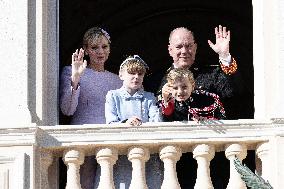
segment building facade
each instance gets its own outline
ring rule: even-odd
[[[1,58],[0,83],[1,91],[0,107],[0,188],[7,189],[22,189],[57,188],[59,181],[58,158],[62,156],[68,168],[67,173],[67,188],[80,189],[79,166],[87,155],[95,155],[103,171],[100,184],[101,189],[113,188],[112,173],[112,167],[117,158],[118,154],[127,154],[133,166],[131,187],[147,188],[143,170],[150,153],[158,153],[164,164],[164,180],[161,188],[167,189],[179,188],[175,169],[175,165],[182,153],[191,152],[198,165],[197,171],[196,188],[214,188],[210,179],[210,162],[214,157],[215,152],[224,152],[231,165],[230,172],[230,178],[227,188],[234,189],[245,188],[244,184],[234,169],[232,161],[235,155],[244,160],[248,150],[254,150],[258,159],[256,163],[256,171],[276,189],[284,188],[284,165],[282,161],[284,157],[284,109],[283,88],[284,76],[284,68],[283,64],[284,58],[284,2],[279,0],[253,0],[253,54],[254,76],[254,95],[255,114],[253,120],[238,120],[209,123],[170,123],[146,124],[138,128],[126,128],[119,124],[114,128],[104,127],[104,125],[70,126],[59,125],[58,95],[59,78],[59,51],[58,0],[30,0],[26,1],[10,0],[1,0],[0,24]]]

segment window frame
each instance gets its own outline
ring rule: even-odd
[[[263,0],[252,0],[253,8],[253,50],[254,82],[254,102],[255,110],[254,119],[258,119],[278,117],[277,103],[283,103],[280,97],[281,88],[279,79],[280,71],[284,69],[282,65],[281,70],[275,70],[280,66],[279,45],[278,35],[279,22],[278,17],[279,7],[276,6],[281,3],[277,0],[273,0],[273,3],[269,3]],[[36,62],[37,66],[36,73],[37,77],[36,78],[37,91],[36,96],[36,111],[40,121],[36,124],[43,125],[59,125],[59,119],[59,47],[59,0],[50,0],[48,1],[42,1],[42,3],[37,3],[36,8],[36,55]],[[271,82],[271,78],[276,78],[277,81]],[[259,84],[263,82],[263,86]],[[279,97],[277,94],[279,91]]]

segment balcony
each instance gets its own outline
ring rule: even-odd
[[[194,122],[146,123],[139,127],[127,127],[123,124],[111,125],[87,125],[57,126],[14,128],[0,128],[0,174],[0,188],[6,189],[15,188],[30,188],[45,189],[58,188],[59,169],[58,160],[61,156],[67,166],[67,178],[66,189],[81,189],[79,172],[85,156],[95,155],[98,163],[101,167],[99,189],[114,189],[113,178],[113,167],[119,155],[127,155],[132,164],[132,177],[130,188],[137,188],[146,189],[145,163],[149,158],[150,154],[158,153],[161,160],[164,164],[164,179],[162,185],[157,187],[164,189],[180,189],[176,172],[176,164],[183,153],[191,152],[198,165],[197,170],[188,170],[197,172],[195,185],[196,189],[214,188],[210,176],[210,163],[216,152],[223,152],[230,163],[230,173],[227,188],[232,189],[247,188],[234,168],[233,161],[235,156],[242,160],[246,158],[247,150],[254,150],[259,161],[256,165],[256,171],[276,189],[284,188],[283,176],[284,168],[282,164],[284,153],[280,146],[284,144],[284,121],[280,119],[272,119],[267,121],[247,120],[202,122],[198,123]]]

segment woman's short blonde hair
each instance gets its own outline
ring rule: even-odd
[[[102,36],[104,36],[107,40],[110,46],[111,41],[110,39],[110,35],[103,29],[99,27],[93,27],[89,29],[85,32],[85,33],[83,37],[83,39],[82,43],[83,47],[87,47],[90,42],[95,40]]]

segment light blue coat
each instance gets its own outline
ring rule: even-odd
[[[156,104],[156,98],[153,93],[143,91],[142,89],[138,91],[132,96],[128,93],[124,87],[119,88],[121,89],[113,90],[109,91],[106,96],[105,111],[106,124],[121,122],[133,116],[137,116],[144,122],[156,122],[161,121],[161,118],[159,110]],[[126,155],[120,155],[114,167],[114,174],[113,172],[115,188],[118,189],[129,189],[132,177],[132,166]],[[149,189],[155,189],[160,188],[163,180],[163,164],[159,158],[158,154],[151,154],[150,159],[146,163],[145,171],[146,173],[146,179],[147,185]],[[97,175],[95,185],[95,189],[97,189],[99,183],[100,167],[97,170]]]
[[[121,122],[133,116],[137,116],[144,122],[157,122],[162,120],[160,114],[159,109],[156,104],[156,98],[153,93],[145,91],[141,89],[131,96],[126,90],[124,86],[119,89],[113,90],[108,91],[107,96],[106,94],[105,113],[106,123],[108,124],[110,123]]]

